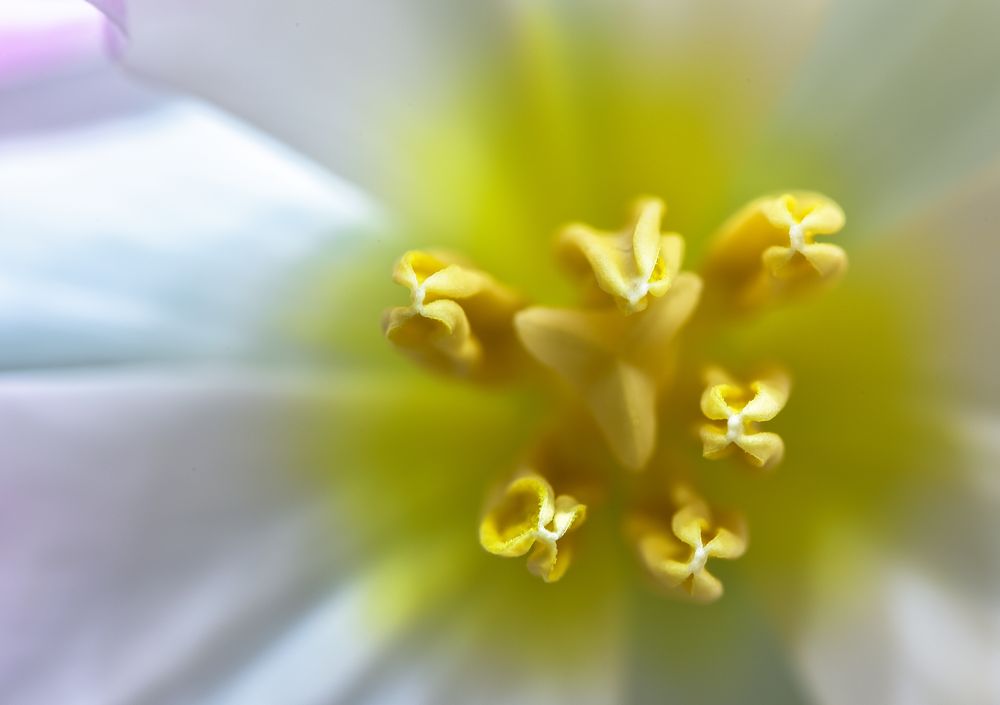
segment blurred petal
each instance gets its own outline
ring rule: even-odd
[[[919,705],[945,702],[963,705],[996,702],[1000,699],[1000,677],[996,668],[1000,638],[1000,607],[995,598],[989,603],[977,603],[918,570],[903,566],[874,565],[866,590],[845,604],[818,604],[801,647],[801,660],[805,676],[823,705],[848,705],[860,702],[877,702],[889,705]]]
[[[127,0],[86,0],[92,5],[103,13],[115,26],[119,32],[124,32],[126,28],[126,4]]]
[[[820,565],[803,631],[799,633],[799,657],[805,676],[824,704],[879,702],[888,705],[929,705],[943,702],[965,705],[1000,702],[1000,673],[995,666],[1000,658],[1000,556],[995,545],[1000,529],[1000,421],[995,410],[951,414],[953,429],[961,449],[948,468],[943,468],[938,483],[912,495],[904,510],[898,533],[888,537],[863,538],[850,531],[830,531],[828,545],[817,551],[827,565]],[[845,565],[854,566],[849,575],[839,570]],[[842,560],[845,551],[852,555],[849,563]]]
[[[0,130],[0,230],[6,234],[0,243],[0,367],[60,365],[196,355],[233,355],[281,348],[290,342],[275,331],[278,311],[305,268],[332,258],[332,248],[347,232],[359,233],[374,221],[373,209],[361,194],[280,146],[215,111],[193,101],[173,99],[129,84],[106,68],[35,87],[29,94],[16,95],[6,116],[8,130]],[[106,113],[95,113],[94,105],[104,102]]]
[[[170,703],[174,702],[265,703],[507,702],[546,703],[566,692],[582,703],[615,702],[620,673],[615,664],[616,622],[596,606],[588,617],[598,632],[568,663],[587,666],[575,682],[566,684],[575,667],[537,658],[537,651],[562,642],[531,644],[530,659],[519,650],[495,649],[492,638],[508,619],[509,586],[471,578],[452,533],[424,529],[412,542],[393,541],[392,549],[366,555],[362,536],[372,532],[357,522],[355,458],[346,453],[336,468],[307,467],[316,457],[301,453],[306,427],[346,428],[363,407],[361,390],[377,405],[385,400],[377,382],[280,374],[143,372],[85,373],[8,376],[0,387],[0,437],[6,460],[0,474],[0,558],[6,570],[0,593],[0,698],[5,702]]]
[[[371,177],[375,155],[387,166],[397,158],[378,128],[378,118],[411,111],[418,102],[441,98],[447,80],[466,65],[461,48],[489,37],[492,29],[482,21],[491,14],[482,3],[451,3],[438,0],[417,5],[397,0],[377,0],[360,4],[340,1],[318,3],[308,0],[247,5],[239,0],[129,0],[126,4],[128,43],[123,54],[126,65],[152,78],[204,96],[241,115],[353,179]]]
[[[946,193],[1000,153],[1000,74],[994,69],[1000,62],[1000,45],[995,40],[995,28],[1000,20],[1000,4],[981,0],[926,0],[916,3],[900,0],[873,3],[864,0],[828,3],[826,19],[765,139],[748,171],[770,183],[807,181],[813,187],[836,196],[851,214],[851,230],[857,234],[897,222],[927,199]]]
[[[0,67],[0,91],[26,87],[36,81],[50,79],[54,76],[70,74],[78,75],[106,62],[104,50],[107,19],[94,8],[77,0],[48,0],[30,3],[7,0],[0,0]]]
[[[359,604],[330,606],[317,611],[313,620],[294,630],[265,653],[263,658],[237,680],[237,687],[223,691],[217,702],[226,705],[243,705],[249,702],[286,702],[289,683],[318,683],[324,686],[311,692],[316,696],[298,703],[350,703],[356,705],[439,705],[443,703],[467,705],[547,705],[570,702],[585,705],[619,702],[622,689],[618,633],[621,625],[603,615],[596,621],[602,636],[591,643],[570,670],[556,658],[525,658],[523,654],[494,650],[490,638],[510,599],[494,586],[478,582],[476,590],[464,585],[461,597],[428,614],[422,623],[371,653],[364,625],[351,634],[352,647],[335,653],[329,651],[330,637],[338,634],[336,618],[345,621],[345,611]],[[341,660],[358,667],[354,678],[336,688],[327,671],[342,671]],[[352,644],[356,638],[360,644],[361,659]],[[368,585],[359,580],[359,591]]]
[[[248,119],[367,188],[384,187],[386,178],[399,178],[396,163],[413,159],[387,138],[387,126],[421,122],[455,97],[458,81],[471,78],[476,90],[489,75],[497,46],[517,47],[516,57],[501,57],[507,71],[517,71],[520,60],[530,60],[541,88],[554,90],[545,98],[557,114],[569,86],[544,83],[570,70],[560,48],[546,43],[575,27],[585,34],[598,27],[622,46],[640,77],[651,67],[705,65],[706,81],[683,78],[673,87],[725,95],[729,105],[741,105],[741,119],[731,132],[746,133],[746,126],[760,118],[791,72],[798,54],[808,47],[821,1],[705,4],[690,1],[665,3],[549,2],[472,3],[440,0],[415,4],[399,0],[376,0],[364,3],[295,1],[247,5],[237,0],[127,0],[128,40],[123,63],[140,74],[204,96]],[[437,165],[455,173],[477,155],[468,153],[455,164],[453,153],[440,153]],[[574,128],[560,124],[557,139],[568,138]],[[462,134],[451,132],[454,143],[465,148]],[[783,28],[783,41],[774,41],[776,23]]]
[[[907,270],[912,272],[912,301],[930,322],[924,332],[928,342],[918,349],[926,370],[930,393],[963,407],[973,403],[988,406],[1000,403],[1000,328],[997,324],[996,304],[1000,290],[995,264],[1000,258],[1000,239],[996,234],[999,223],[997,203],[1000,198],[1000,160],[998,156],[987,168],[958,186],[952,195],[927,204],[903,222],[886,244],[885,256],[896,257]],[[930,276],[938,285],[922,288],[919,282]]]
[[[306,610],[316,594],[343,581],[347,546],[334,529],[330,498],[288,478],[289,453],[285,420],[314,403],[303,384],[194,375],[48,375],[44,377],[7,377],[0,387],[0,433],[6,457],[0,476],[3,527],[0,546],[6,576],[0,588],[0,694],[5,702],[166,702],[195,699],[284,631],[287,621]]]

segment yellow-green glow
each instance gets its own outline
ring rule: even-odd
[[[761,600],[787,619],[822,564],[824,580],[852,580],[851,551],[821,552],[846,527],[854,541],[881,542],[903,495],[918,492],[946,472],[948,459],[931,410],[920,404],[919,341],[929,339],[920,305],[932,292],[894,260],[901,253],[876,250],[865,241],[873,234],[849,225],[836,239],[851,255],[851,268],[835,288],[805,298],[776,298],[723,314],[706,298],[685,328],[683,344],[654,373],[671,391],[653,401],[654,433],[643,473],[628,475],[593,413],[557,382],[559,370],[524,363],[524,374],[485,389],[420,370],[386,345],[377,325],[383,310],[406,303],[409,294],[389,280],[392,263],[409,248],[447,247],[540,308],[579,305],[580,280],[567,275],[551,240],[565,223],[582,222],[609,233],[622,225],[623,208],[639,194],[655,194],[669,204],[664,224],[685,237],[684,267],[701,274],[721,224],[757,196],[799,186],[828,188],[856,223],[849,187],[809,158],[808,145],[777,156],[781,176],[764,161],[749,161],[767,87],[744,85],[723,68],[729,56],[682,66],[642,63],[595,27],[571,35],[540,19],[531,21],[485,65],[470,66],[467,91],[432,114],[407,115],[380,127],[398,149],[389,236],[331,268],[295,325],[347,364],[361,361],[380,372],[349,384],[349,401],[314,418],[308,451],[355,492],[344,505],[371,551],[400,551],[407,569],[445,576],[409,584],[396,572],[372,595],[372,620],[393,620],[425,603],[441,604],[457,594],[474,595],[497,644],[569,658],[575,641],[595,627],[584,615],[613,612],[631,584],[644,582],[649,572],[630,545],[622,520],[647,497],[660,518],[671,505],[670,485],[686,481],[714,508],[739,508],[751,530],[750,549],[740,560],[708,562],[726,588],[726,598],[708,610],[725,610],[728,601]],[[569,493],[587,506],[587,521],[576,533],[572,565],[559,582],[548,586],[524,569],[523,560],[498,560],[475,541],[491,487],[503,487],[542,440],[551,447],[554,492]],[[778,363],[792,375],[795,387],[782,411],[763,427],[784,439],[785,457],[774,473],[761,477],[740,458],[706,461],[699,435],[705,364],[717,364],[748,383],[766,363]],[[643,608],[677,616],[689,627],[713,621],[666,602],[643,601]],[[343,301],[351,304],[337,321],[324,319],[324,310],[344,310]],[[605,349],[604,361],[618,366],[621,356]],[[631,364],[649,377],[649,365]]]
[[[648,474],[669,491],[671,503],[651,504],[652,493],[631,490],[622,518],[624,525],[645,527],[631,533],[642,563],[660,583],[699,602],[711,602],[723,596],[722,582],[704,568],[708,558],[737,558],[746,550],[746,530],[715,525],[709,505],[680,481],[686,466],[669,460],[651,464],[661,430],[656,407],[698,374],[689,363],[676,366],[686,325],[696,314],[695,338],[711,339],[717,330],[787,299],[786,283],[795,282],[795,295],[830,284],[833,275],[810,250],[814,234],[835,234],[845,223],[841,207],[820,194],[796,193],[756,199],[722,226],[703,269],[708,285],[717,287],[712,310],[698,310],[703,278],[679,270],[684,246],[681,234],[660,232],[665,203],[655,198],[638,199],[630,225],[615,234],[576,224],[560,230],[557,249],[581,280],[582,309],[529,306],[487,274],[450,256],[411,250],[398,261],[392,278],[409,290],[410,305],[388,309],[382,319],[385,338],[429,370],[469,382],[475,381],[494,348],[505,351],[514,337],[533,358],[569,384],[568,402],[590,412],[581,418],[577,412],[559,422],[581,437],[596,423],[615,462],[604,478],[604,495],[626,483],[620,469]],[[572,488],[593,475],[593,459],[567,462],[556,441],[540,430],[538,440],[520,452],[531,461],[490,501],[479,528],[479,542],[487,552],[509,559],[528,555],[528,570],[550,583],[563,579],[573,560],[575,537],[588,509],[571,494],[555,494],[553,481]],[[699,409],[711,423],[701,423],[699,430],[705,458],[722,459],[738,448],[753,466],[772,469],[784,456],[784,442],[778,434],[757,429],[759,424],[773,420],[787,403],[790,385],[788,373],[774,369],[743,387],[717,367],[709,367]],[[534,380],[524,369],[508,368],[512,379]],[[842,273],[847,261],[842,249],[830,246],[838,255]],[[786,249],[777,268],[772,261],[778,249]],[[673,515],[670,531],[656,528]],[[693,404],[680,415],[695,416]]]

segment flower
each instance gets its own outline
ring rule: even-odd
[[[379,566],[359,580],[369,599],[348,603],[373,633],[429,633],[432,649],[400,647],[402,670],[415,669],[414,688],[431,687],[429,671],[475,678],[477,694],[498,701],[682,699],[785,701],[803,695],[779,642],[791,642],[809,685],[826,701],[904,700],[912,687],[975,703],[991,684],[929,643],[921,606],[946,615],[960,650],[976,664],[975,601],[950,598],[918,581],[907,551],[929,534],[948,547],[996,548],[972,519],[963,531],[932,524],[937,517],[973,516],[958,475],[974,462],[953,428],[976,429],[948,403],[969,388],[992,410],[992,375],[952,374],[938,389],[927,362],[963,350],[971,364],[942,369],[982,371],[984,344],[943,332],[978,325],[955,320],[954,311],[977,311],[964,281],[940,271],[978,249],[910,236],[928,209],[942,213],[939,226],[981,233],[959,214],[991,212],[966,195],[957,205],[927,206],[995,154],[993,44],[974,35],[990,10],[972,5],[839,4],[817,21],[808,7],[699,9],[605,7],[601,4],[480,6],[459,16],[472,45],[405,41],[407,25],[393,24],[394,6],[378,6],[372,27],[405,57],[387,94],[354,76],[388,58],[353,21],[297,19],[304,6],[281,7],[268,23],[249,11],[225,15],[224,3],[169,23],[141,6],[132,7],[125,65],[210,95],[375,189],[393,213],[398,241],[344,258],[295,309],[294,328],[335,353],[338,366],[363,379],[341,387],[342,404],[313,415],[296,433],[308,458],[325,460],[343,507],[339,532]],[[558,577],[562,542],[573,540],[572,566],[551,586],[476,547],[475,526],[517,527],[516,548],[540,552],[542,577]],[[496,367],[486,361],[494,347],[468,306],[498,284],[537,305],[502,309],[517,337]],[[644,192],[662,197],[705,286],[684,274],[674,235],[649,227],[661,208],[644,205],[636,222],[614,236],[621,206]],[[425,377],[390,355],[374,333],[381,310],[395,306],[383,327],[396,344],[448,373],[497,372],[484,387]],[[504,503],[483,505],[484,486],[495,479],[509,496],[523,468],[539,505],[520,521],[490,523]],[[660,328],[684,338],[676,361],[650,361],[638,323],[673,305]],[[716,361],[749,385],[682,374],[674,380],[676,407],[650,394],[675,372]],[[900,61],[925,25],[930,45],[961,46],[945,71],[937,58]],[[811,211],[798,186],[818,190],[842,203],[851,221],[836,238],[851,255],[851,271],[825,236],[839,229],[843,214],[830,198]],[[700,458],[740,449],[756,464],[772,464],[787,444],[781,466],[769,476]],[[707,607],[650,597],[641,573],[674,593],[717,598],[716,571],[727,593]],[[525,351],[583,396],[585,408],[531,376]],[[559,243],[573,276],[563,281],[548,255],[548,238],[568,221],[597,225],[564,230]],[[880,655],[851,663],[840,643],[867,645],[861,626],[889,643]],[[717,519],[714,503],[742,508],[753,536],[743,557],[738,524]],[[380,284],[393,260],[409,250],[397,276],[411,289],[408,307]],[[788,405],[782,376],[752,374],[761,354],[774,355],[795,381]],[[622,555],[620,518],[629,497],[647,501],[625,524],[636,550]],[[687,474],[671,488],[654,472],[608,474],[652,463]],[[573,278],[611,306],[580,311]],[[841,619],[854,599],[884,607],[856,623]],[[958,108],[962,70],[981,77],[965,110]],[[754,233],[752,258],[725,244],[732,232]],[[558,528],[550,523],[586,505],[587,523]],[[354,61],[314,60],[332,53],[331,28]],[[190,48],[178,62],[169,32],[180,25]],[[457,249],[472,265],[415,248]],[[901,676],[877,667],[897,659],[911,665]],[[261,52],[259,28],[267,26],[275,50]],[[380,671],[354,700],[389,681]],[[233,81],[260,60],[256,81]],[[912,633],[926,651],[903,648]],[[261,667],[282,670],[280,653]],[[969,148],[941,137],[961,133]],[[446,271],[440,289],[423,286]],[[430,50],[453,60],[428,63]],[[620,258],[610,244],[633,247]]]

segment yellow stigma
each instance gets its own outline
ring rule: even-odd
[[[584,522],[587,508],[568,495],[555,496],[552,486],[541,476],[530,471],[509,483],[499,499],[487,512],[480,525],[479,536],[482,547],[492,554],[505,557],[519,557],[531,552],[528,558],[528,569],[546,582],[557,582],[568,569],[572,556],[571,546],[563,537]]]
[[[611,297],[622,311],[629,314],[644,310],[652,297],[662,297],[670,288],[680,269],[684,250],[684,241],[677,233],[661,233],[660,228],[666,205],[660,199],[646,197],[638,200],[635,206],[635,215],[629,226],[620,232],[603,232],[581,224],[573,224],[565,227],[557,241],[558,253],[570,269],[592,277],[599,289]]]
[[[626,526],[642,564],[656,582],[672,594],[701,602],[713,602],[723,595],[723,587],[720,581],[706,569],[709,558],[736,559],[745,553],[747,545],[747,531],[742,518],[735,516],[716,521],[706,503],[691,490],[682,486],[673,491],[674,512],[668,523],[666,517],[647,514],[634,515]]]
[[[797,192],[754,200],[721,227],[702,273],[716,294],[716,302],[732,310],[751,310],[815,290],[834,282],[847,270],[847,257],[842,248],[832,244],[814,242],[816,235],[834,235],[844,227],[845,216],[839,205],[822,195],[808,192]]]
[[[706,375],[708,385],[701,397],[701,411],[708,419],[725,422],[721,424],[704,423],[700,428],[704,457],[712,459],[722,458],[729,454],[734,446],[742,450],[749,462],[758,467],[774,467],[784,455],[784,443],[776,433],[756,431],[757,423],[771,420],[781,411],[787,401],[790,385],[787,375],[776,370],[745,387],[736,383],[724,372],[717,368],[710,368]]]
[[[562,579],[572,561],[574,543],[588,511],[580,496],[597,512],[621,512],[613,498],[627,496],[633,503],[624,517],[629,539],[644,569],[669,593],[707,603],[722,596],[722,583],[707,570],[711,559],[736,559],[746,551],[747,534],[742,517],[714,517],[707,502],[677,479],[699,477],[693,468],[676,466],[685,458],[698,458],[673,447],[657,451],[657,442],[698,443],[685,429],[695,411],[693,396],[701,388],[700,409],[705,418],[698,426],[703,458],[714,460],[735,454],[757,468],[774,468],[785,455],[784,439],[759,427],[779,415],[789,398],[790,377],[776,368],[743,385],[715,366],[707,369],[704,388],[697,381],[706,363],[697,353],[724,345],[723,331],[734,314],[748,315],[836,281],[846,268],[847,257],[838,246],[814,242],[817,236],[836,234],[845,224],[840,206],[819,194],[800,192],[756,199],[723,224],[699,274],[680,270],[685,246],[680,234],[660,232],[666,205],[655,197],[637,200],[634,219],[623,231],[607,233],[574,223],[557,234],[557,254],[583,281],[578,305],[564,308],[530,305],[491,276],[449,253],[409,251],[397,263],[393,279],[410,290],[410,304],[385,311],[382,327],[389,342],[430,369],[477,382],[538,378],[525,372],[532,359],[564,384],[544,386],[559,400],[536,445],[511,449],[511,458],[525,458],[525,468],[489,501],[479,527],[479,543],[489,554],[527,558],[528,569],[548,583]],[[626,470],[644,473],[624,480]],[[682,428],[666,428],[669,419]],[[660,494],[673,487],[669,499]]]
[[[462,263],[458,257],[447,253],[411,251],[404,254],[397,263],[393,275],[394,281],[410,289],[411,301],[409,306],[392,308],[384,314],[382,324],[383,334],[397,347],[421,363],[435,370],[460,376],[489,376],[504,365],[510,337],[510,323],[513,313],[521,306],[518,297],[487,274]],[[484,355],[483,340],[490,346]]]

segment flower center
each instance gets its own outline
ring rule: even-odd
[[[789,194],[756,200],[724,225],[699,275],[681,270],[685,242],[679,234],[660,232],[665,206],[658,198],[640,198],[629,225],[612,233],[577,224],[567,226],[557,237],[557,255],[582,285],[582,306],[567,308],[532,306],[484,272],[449,254],[408,251],[397,265],[393,278],[410,289],[411,305],[387,310],[382,323],[387,338],[405,353],[437,372],[474,381],[535,381],[525,368],[535,362],[565,383],[556,389],[573,401],[556,406],[573,410],[555,431],[540,432],[536,444],[517,452],[529,461],[491,497],[480,525],[479,542],[487,552],[504,557],[527,557],[528,569],[548,583],[561,579],[573,560],[575,540],[588,511],[610,511],[601,501],[612,493],[609,484],[620,482],[626,505],[623,518],[630,542],[649,575],[673,594],[707,603],[722,596],[722,584],[708,571],[709,560],[741,557],[747,546],[745,525],[736,513],[721,521],[689,483],[702,470],[680,466],[676,453],[657,453],[658,440],[671,433],[671,443],[685,443],[685,430],[696,425],[704,459],[713,460],[735,456],[757,468],[774,468],[784,456],[784,440],[775,432],[758,430],[783,410],[790,390],[789,375],[777,367],[762,371],[745,385],[706,361],[678,355],[683,330],[692,316],[701,315],[699,332],[710,335],[737,314],[746,315],[775,305],[831,280],[846,267],[846,255],[834,245],[806,242],[806,234],[833,234],[844,223],[838,205],[817,194]],[[665,427],[658,415],[662,400],[670,398],[672,427]],[[699,373],[706,378],[699,404],[688,392]],[[697,310],[704,289],[713,293],[713,307],[704,312]],[[619,470],[646,475],[647,482],[623,481]],[[598,446],[579,452],[593,438]],[[577,407],[590,412],[582,420]]]

